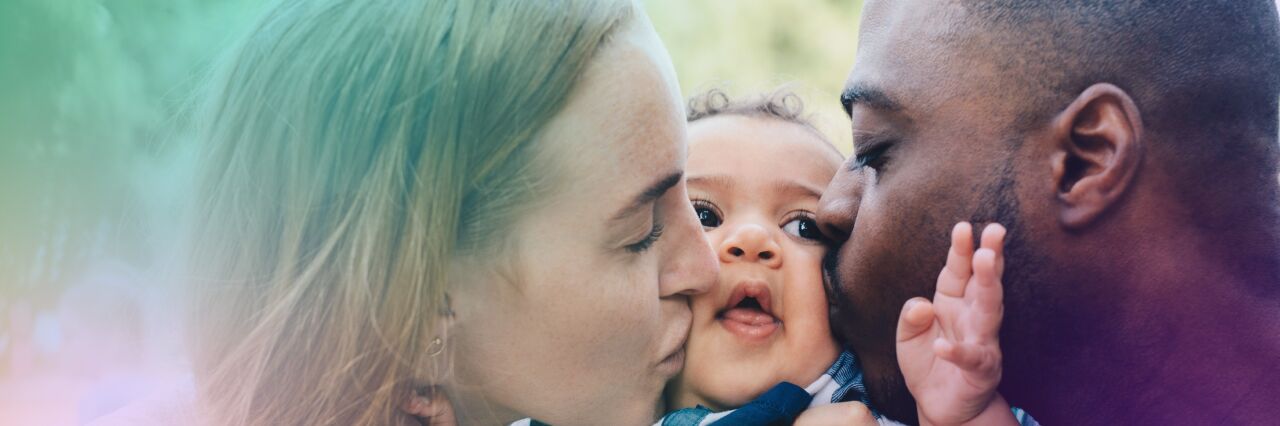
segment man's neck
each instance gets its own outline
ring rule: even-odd
[[[1254,424],[1280,418],[1280,408],[1273,401],[1280,388],[1280,292],[1273,285],[1280,282],[1280,246],[1273,224],[1251,228],[1260,231],[1248,236],[1219,233],[1191,240],[1172,232],[1132,246],[1133,259],[1148,259],[1152,262],[1128,262],[1128,269],[1114,267],[1096,276],[1076,280],[1081,285],[1105,285],[1134,290],[1107,318],[1094,321],[1100,332],[1097,340],[1080,342],[1075,348],[1061,347],[1062,356],[1050,356],[1056,361],[1031,382],[1024,380],[1017,390],[1033,397],[1026,399],[1031,414],[1050,423],[1109,424]],[[1019,404],[1020,395],[1008,395],[1012,403]]]
[[[1041,389],[1031,389],[1029,393],[1040,396],[1027,402],[1030,414],[1049,423],[1100,424],[1259,424],[1280,417],[1280,408],[1274,404],[1274,395],[1280,392],[1280,351],[1276,333],[1280,326],[1275,318],[1258,318],[1255,312],[1263,307],[1255,306],[1221,310],[1216,317],[1187,313],[1183,320],[1163,318],[1168,324],[1145,336],[1138,336],[1127,342],[1110,342],[1104,347],[1081,351],[1074,361],[1063,362],[1035,383]],[[1009,395],[1014,404],[1019,404],[1019,395]],[[1243,318],[1259,319],[1256,324]]]

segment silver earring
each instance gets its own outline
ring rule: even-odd
[[[431,342],[427,352],[428,356],[433,358],[437,356],[443,352],[444,348],[444,343],[441,337],[435,337]]]

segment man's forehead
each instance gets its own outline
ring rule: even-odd
[[[916,39],[921,35],[940,35],[950,31],[956,22],[962,22],[968,11],[962,0],[867,0],[861,12],[860,33],[860,40],[866,35],[874,39],[878,36],[898,36],[904,39]]]
[[[846,81],[843,96],[856,95],[862,100],[894,100],[900,105],[918,107],[917,102],[928,102],[941,96],[946,82],[965,71],[956,67],[954,58],[962,55],[959,40],[968,36],[956,26],[964,20],[965,9],[958,1],[944,0],[868,0],[864,7],[857,54],[854,66]],[[886,105],[882,102],[865,104],[872,106]]]

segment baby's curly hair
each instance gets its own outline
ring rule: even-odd
[[[686,119],[690,123],[703,119],[723,115],[734,115],[750,117],[772,118],[803,126],[818,135],[825,141],[830,142],[824,134],[818,130],[804,110],[803,102],[799,95],[790,90],[783,88],[742,100],[732,100],[722,89],[714,88],[692,97],[688,100]]]

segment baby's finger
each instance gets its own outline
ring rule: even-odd
[[[986,372],[994,366],[994,358],[987,348],[981,345],[971,343],[957,342],[939,338],[935,340],[934,345],[935,354],[941,359],[954,365],[963,370],[978,373]]]
[[[983,230],[981,238],[981,248],[987,248],[993,250],[996,255],[996,275],[1002,275],[1004,268],[1004,247],[1007,234],[1007,229],[999,223],[989,223]]]
[[[933,306],[927,299],[917,297],[909,300],[905,303],[898,323],[897,332],[897,342],[906,342],[916,338],[930,329],[934,321],[935,316]]]
[[[452,405],[445,393],[429,387],[424,396],[416,392],[401,406],[401,410],[417,419],[423,426],[456,426],[457,424]]]
[[[971,267],[973,250],[972,233],[972,226],[966,222],[960,222],[953,227],[951,238],[951,245],[949,249],[945,266],[938,280],[936,293],[952,297],[963,297],[966,283],[972,274]]]
[[[974,321],[970,322],[972,328],[966,331],[977,337],[979,342],[985,343],[998,340],[998,334],[1003,312],[1003,291],[1000,279],[996,272],[996,253],[988,248],[982,248],[975,253],[973,262],[974,276],[973,283],[967,288],[966,299],[971,302],[970,307],[974,310],[971,314]]]

